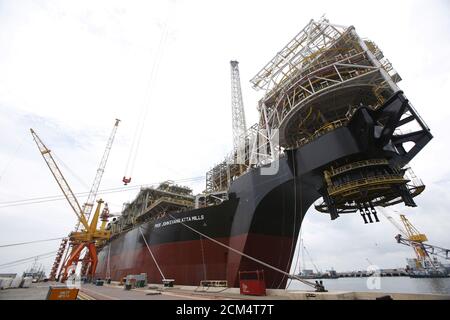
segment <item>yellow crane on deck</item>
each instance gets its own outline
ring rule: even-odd
[[[109,215],[109,211],[106,203],[100,215],[101,208],[104,201],[99,198],[94,214],[89,222],[90,215],[93,205],[94,200],[97,194],[100,183],[117,129],[120,120],[116,119],[113,129],[108,142],[86,203],[82,209],[78,201],[53,157],[50,150],[43,142],[33,129],[30,130],[34,140],[41,154],[55,179],[77,218],[77,223],[74,231],[70,233],[68,238],[63,239],[50,275],[51,280],[60,279],[63,283],[67,278],[69,272],[74,273],[79,261],[86,263],[87,275],[93,279],[97,264],[97,252],[96,245],[110,238],[110,231],[106,230],[106,225]],[[65,251],[68,239],[70,241],[70,245],[63,263],[62,267],[60,268],[61,259]],[[85,248],[87,253],[84,258],[80,260],[80,256]],[[102,221],[100,228],[97,227],[99,219]],[[56,275],[59,268],[58,278]]]
[[[395,237],[398,243],[406,245],[412,247],[415,251],[418,263],[424,263],[422,262],[428,259],[433,266],[433,262],[429,255],[434,255],[446,259],[450,259],[450,249],[443,248],[438,246],[425,243],[428,239],[426,235],[418,231],[404,215],[399,215],[406,231],[406,239],[399,234]]]
[[[424,248],[423,243],[429,240],[426,235],[420,232],[417,228],[413,226],[409,220],[408,220],[404,214],[400,214],[400,218],[406,232],[407,238],[406,240],[409,240],[413,248],[416,255],[417,261],[418,264],[423,261],[430,258],[427,252]],[[398,242],[400,241],[396,238]]]
[[[419,269],[423,269],[428,265],[434,268],[436,267],[434,261],[430,255],[434,255],[446,259],[450,259],[450,249],[440,247],[426,243],[428,240],[427,236],[419,231],[407,218],[404,214],[400,214],[400,219],[403,226],[401,226],[390,216],[385,213],[386,218],[401,232],[394,237],[398,243],[412,247],[416,256],[416,267]]]

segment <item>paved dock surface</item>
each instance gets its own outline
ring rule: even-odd
[[[143,288],[138,288],[131,290],[124,290],[123,286],[113,285],[96,286],[91,284],[86,284],[81,287],[82,294],[81,297],[82,299],[85,293],[87,299],[91,298],[101,300],[283,300],[288,298],[281,296],[253,296],[241,295],[238,288],[214,288],[204,289],[193,287],[177,286],[173,288],[165,288],[161,285],[157,286],[150,286],[151,289]]]
[[[84,284],[81,288],[81,294],[80,298],[92,298],[98,300],[202,300],[206,298],[203,298],[177,292],[163,292],[155,290],[142,289],[124,290],[123,286],[103,285],[105,286],[96,286],[92,284]],[[207,298],[209,301],[211,298]]]
[[[47,282],[45,283],[34,283],[28,288],[16,288],[10,289],[0,290],[0,300],[44,300],[46,299],[50,284],[51,285],[56,285],[56,283]]]
[[[176,290],[169,292],[162,292],[158,290],[140,289],[124,290],[123,286],[106,285],[104,286],[96,286],[92,284],[82,284],[78,297],[81,300],[207,300],[218,299],[214,297],[206,297],[198,296],[194,294],[179,292]],[[17,288],[0,290],[0,300],[45,300],[50,286],[61,286],[61,284],[49,282],[47,283],[32,284],[29,288]]]
[[[161,285],[149,285],[149,288],[139,288],[128,291],[124,290],[123,287],[116,284],[106,284],[102,286],[89,285],[83,285],[81,291],[94,299],[105,300],[192,300],[372,300],[389,297],[395,300],[450,300],[450,295],[436,294],[418,294],[398,293],[364,292],[336,291],[319,293],[304,291],[288,291],[281,289],[269,289],[266,296],[259,296],[241,295],[238,288],[209,288],[203,289],[199,287],[191,286],[176,286],[173,288],[165,288]]]
[[[238,288],[203,288],[191,286],[176,286],[173,288],[166,288],[161,285],[150,285],[145,288],[137,288],[130,290],[124,290],[123,285],[114,284],[105,284],[102,286],[96,286],[92,284],[82,284],[78,296],[78,300],[373,300],[387,295],[395,300],[450,300],[450,295],[440,294],[385,293],[375,292],[365,292],[335,291],[322,293],[318,293],[302,291],[289,291],[278,289],[267,290],[267,296],[253,296],[241,295]],[[19,288],[0,290],[0,300],[45,300],[50,286],[61,286],[61,284],[53,282],[32,284],[29,288]]]

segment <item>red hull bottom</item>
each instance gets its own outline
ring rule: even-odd
[[[286,276],[229,250],[207,239],[184,241],[155,245],[151,245],[152,252],[165,278],[175,280],[175,284],[199,286],[201,280],[227,280],[230,287],[239,287],[239,271],[245,271],[264,270],[267,288],[284,288],[287,280]],[[289,272],[292,254],[295,248],[292,238],[283,237],[248,234],[227,238],[220,238],[214,239],[237,250],[277,268]],[[109,260],[110,268],[108,268],[108,260],[107,255],[102,255],[97,266],[96,278],[107,278],[109,269],[110,278],[115,281],[119,281],[129,274],[147,273],[148,283],[161,283],[162,277],[146,246],[133,250],[124,251],[117,255],[111,255]],[[106,247],[103,252],[107,251]]]

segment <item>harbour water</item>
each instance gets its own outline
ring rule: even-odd
[[[415,279],[407,277],[384,277],[366,278],[349,278],[327,279],[322,280],[326,289],[332,291],[369,291],[392,293],[425,293],[446,294],[450,294],[450,278],[423,278]],[[288,290],[307,290],[310,288],[299,281],[293,280],[289,285]]]

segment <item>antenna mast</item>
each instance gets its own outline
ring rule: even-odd
[[[240,149],[244,145],[246,129],[245,115],[244,110],[242,95],[239,72],[238,61],[233,60],[230,61],[231,69],[231,88],[232,116],[233,138],[233,146],[236,151]]]

